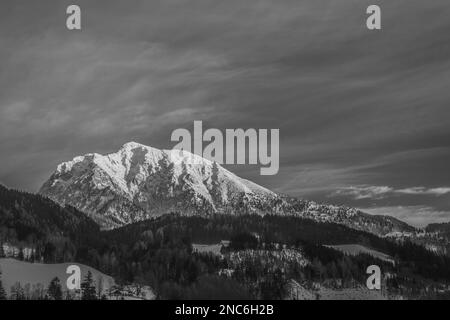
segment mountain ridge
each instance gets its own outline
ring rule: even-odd
[[[237,203],[241,201],[256,200],[260,197],[267,198],[276,198],[275,193],[250,181],[239,177],[217,164],[182,150],[161,150],[132,142],[123,145],[118,152],[105,155],[90,153],[60,164],[50,178],[42,187],[39,192],[62,205],[70,204],[88,213],[96,220],[101,220],[101,216],[109,218],[112,226],[117,226],[174,211],[194,212],[200,210],[209,213],[228,210],[224,204]]]
[[[134,142],[129,142],[116,152],[105,155],[90,153],[60,164],[48,180],[44,183],[39,192],[62,205],[68,204],[88,214],[104,228],[114,228],[153,217],[176,212],[188,215],[221,213],[238,214],[262,214],[295,215],[313,219],[320,222],[330,222],[339,223],[360,230],[368,231],[382,236],[394,232],[413,232],[415,228],[390,216],[383,217],[373,216],[349,207],[320,204],[312,201],[301,200],[275,193],[248,180],[239,177],[216,163],[182,150],[161,150]]]

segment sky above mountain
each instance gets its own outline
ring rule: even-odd
[[[193,120],[202,120],[206,128],[280,128],[280,173],[275,176],[259,176],[259,166],[231,166],[230,170],[275,191],[326,202],[355,206],[376,214],[390,214],[416,225],[450,220],[450,107],[450,92],[447,88],[450,81],[450,7],[447,0],[399,0],[395,1],[327,0],[290,1],[266,0],[251,1],[185,0],[78,1],[50,0],[45,1],[1,0],[0,7],[0,181],[9,186],[36,192],[59,163],[89,152],[107,153],[115,151],[125,142],[134,141],[160,148],[171,148],[170,134],[177,128],[192,128]],[[83,31],[69,32],[65,26],[67,5],[81,5]],[[382,31],[368,31],[365,24],[366,9],[372,3],[382,7]]]

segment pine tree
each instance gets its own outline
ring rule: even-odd
[[[21,285],[20,282],[16,282],[14,286],[11,287],[11,299],[14,300],[25,300],[25,295],[24,290]]]
[[[103,277],[100,276],[97,280],[97,298],[100,300],[102,300],[103,292],[104,283],[103,282]]]
[[[2,282],[1,278],[2,274],[0,269],[0,300],[5,300],[7,299],[7,295],[2,283]]]
[[[24,252],[22,248],[20,248],[19,251],[18,258],[20,261],[24,261]]]
[[[0,258],[6,257],[5,256],[5,254],[3,248],[3,244],[4,243],[0,242]]]
[[[95,300],[97,299],[96,290],[94,283],[93,276],[91,272],[92,271],[88,271],[87,275],[83,282],[81,284],[82,298],[80,299],[85,300]]]
[[[48,289],[48,295],[50,299],[55,300],[62,300],[63,296],[62,288],[58,277],[55,277],[50,283]]]

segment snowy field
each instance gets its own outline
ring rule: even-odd
[[[101,280],[103,291],[109,290],[115,283],[113,278],[100,272],[95,269],[82,264],[71,263],[55,264],[45,264],[25,262],[7,258],[2,258],[0,261],[0,266],[2,273],[2,279],[3,285],[8,294],[10,294],[10,289],[16,282],[20,282],[22,286],[29,284],[32,286],[36,284],[42,284],[46,288],[52,279],[56,277],[60,279],[63,291],[67,291],[66,282],[69,275],[66,272],[67,267],[71,265],[78,265],[81,270],[81,278],[83,280],[89,270],[93,274],[93,278],[96,283],[96,288]]]
[[[220,244],[205,245],[203,244],[192,244],[194,252],[203,253],[211,253],[215,255],[221,255],[221,251],[222,245]]]
[[[288,286],[289,300],[387,300],[387,297],[383,295],[381,291],[375,290],[369,290],[363,287],[336,289],[326,288],[322,286],[315,290],[307,289],[294,280],[290,280]]]
[[[395,263],[394,259],[390,256],[381,252],[356,244],[349,244],[345,245],[334,245],[326,246],[340,251],[348,255],[350,255],[354,256],[360,254],[368,254],[374,257],[384,261],[389,262],[393,264]]]
[[[387,300],[387,298],[381,294],[381,292],[377,290],[369,290],[366,288],[361,287],[357,288],[349,288],[338,290],[334,290],[322,287],[318,292],[320,300]]]

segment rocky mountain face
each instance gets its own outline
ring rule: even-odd
[[[40,193],[63,205],[69,204],[87,213],[105,228],[115,227],[172,212],[181,212],[185,214],[238,213],[265,213],[264,204],[278,196],[274,193],[245,179],[238,177],[219,165],[185,151],[177,150],[160,150],[135,143],[127,143],[118,152],[107,155],[91,154],[75,158],[71,161],[60,164],[50,178],[40,189]]]
[[[408,224],[390,216],[372,215],[362,212],[356,209],[344,206],[340,206],[325,204],[320,204],[310,201],[306,201],[305,209],[301,213],[302,217],[314,219],[316,221],[321,222],[338,223],[354,229],[369,232],[377,235],[383,237],[394,232],[408,232],[415,233],[416,229]]]
[[[279,195],[252,182],[239,177],[217,164],[185,151],[175,150],[160,150],[132,142],[124,145],[118,152],[106,155],[88,154],[59,165],[56,170],[40,190],[40,194],[48,197],[62,205],[71,205],[88,214],[104,228],[112,228],[173,212],[189,215],[205,215],[218,213],[233,214],[259,214],[294,215],[309,218],[321,222],[339,223],[358,230],[366,231],[382,236],[394,232],[413,232],[414,228],[394,218],[368,215],[352,208],[321,204]]]

